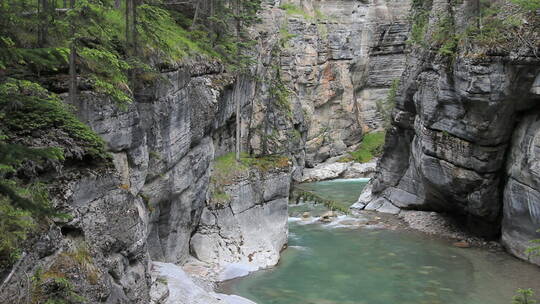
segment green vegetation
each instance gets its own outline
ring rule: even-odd
[[[0,233],[3,235],[0,238],[0,269],[5,269],[19,259],[21,254],[20,245],[26,238],[27,234],[34,228],[35,224],[31,217],[31,213],[23,209],[12,206],[6,198],[2,197],[0,200]]]
[[[432,0],[412,0],[412,6],[413,10],[409,18],[409,23],[412,24],[411,31],[409,38],[407,43],[416,45],[424,47],[427,47],[427,43],[425,35],[427,31],[429,20],[429,12],[431,8],[432,4]]]
[[[0,127],[0,131],[8,137],[7,140],[16,138],[29,137],[36,133],[48,132],[53,129],[58,129],[63,131],[76,145],[84,150],[85,156],[98,160],[108,159],[105,149],[104,142],[87,126],[78,120],[66,104],[65,104],[55,95],[51,93],[37,83],[24,80],[18,80],[11,78],[7,78],[4,83],[0,83],[0,117],[3,123]],[[59,159],[63,158],[60,148],[51,148],[50,151],[55,153],[51,158]]]
[[[412,15],[412,26],[410,35],[408,43],[425,47],[427,46],[425,38],[429,21],[429,12],[425,10],[419,10]]]
[[[286,3],[281,5],[280,8],[286,11],[287,14],[294,16],[302,16],[304,19],[309,20],[313,19],[313,16],[310,15],[302,9],[295,5],[290,3]]]
[[[42,0],[25,2],[7,0],[0,7],[0,15],[8,17],[0,21],[0,67],[9,77],[65,71],[69,65],[75,65],[73,70],[91,83],[95,90],[123,103],[130,102],[137,86],[133,77],[134,73],[148,79],[153,69],[151,62],[158,62],[163,65],[173,64],[189,56],[203,56],[220,60],[229,66],[229,70],[241,70],[252,61],[241,52],[252,43],[245,38],[244,28],[258,20],[255,14],[261,6],[259,1],[240,0],[232,2],[194,1],[189,5],[194,5],[195,15],[189,18],[176,9],[165,1],[153,1],[75,0],[73,6],[66,7],[68,1]],[[74,61],[69,59],[70,53],[74,55]],[[122,3],[118,8],[115,3]],[[36,33],[36,27],[41,29]]]
[[[255,157],[249,155],[245,153],[241,153],[240,161],[236,161],[235,154],[231,152],[217,158],[213,161],[213,169],[211,179],[211,197],[213,201],[219,204],[223,204],[229,200],[230,200],[230,196],[225,192],[225,187],[233,184],[238,178],[247,176],[251,168],[256,169],[262,172],[266,172],[275,169],[284,169],[290,166],[288,157],[277,155],[271,155]]]
[[[55,257],[51,266],[46,270],[39,268],[32,278],[32,303],[69,304],[84,303],[87,301],[75,291],[75,286],[71,283],[71,279],[84,279],[90,284],[95,285],[98,283],[100,275],[99,269],[96,266],[85,242],[77,242],[71,249],[66,252],[62,252]]]
[[[86,303],[86,299],[74,291],[74,285],[63,274],[55,273],[48,271],[44,273],[41,269],[38,269],[32,278],[32,286],[30,303],[35,304],[39,304],[43,303],[48,304],[73,304]]]
[[[517,291],[517,295],[513,297],[512,302],[512,304],[534,304],[537,302],[531,298],[535,295],[532,289],[518,289]]]
[[[269,93],[270,97],[275,103],[287,116],[292,117],[292,110],[290,100],[290,96],[293,91],[288,87],[286,85],[282,79],[281,75],[281,71],[278,65],[275,70],[276,70],[276,74],[269,84]]]
[[[412,28],[408,42],[417,46],[437,51],[441,55],[454,59],[460,51],[469,56],[475,57],[484,56],[491,52],[508,53],[520,47],[528,48],[538,56],[536,47],[540,40],[539,30],[540,26],[540,20],[535,15],[540,6],[540,1],[536,0],[531,1],[525,0],[508,0],[514,6],[502,5],[493,1],[479,0],[468,3],[473,6],[474,14],[465,26],[456,26],[454,16],[454,7],[450,8],[447,13],[431,17],[437,20],[430,31],[428,31],[429,15],[431,5],[430,1],[416,0],[413,4],[414,10],[411,16]],[[453,6],[462,5],[462,1],[454,1]]]
[[[455,33],[456,31],[453,17],[447,15],[439,19],[432,34],[432,41],[434,45],[438,48],[438,53],[444,56],[452,57],[456,55],[459,41],[459,37]]]
[[[297,202],[301,200],[308,202],[312,202],[316,204],[321,204],[325,206],[329,209],[333,211],[337,211],[341,212],[345,214],[349,214],[350,212],[348,208],[339,203],[335,201],[326,199],[313,192],[299,189],[294,189],[290,199]]]
[[[64,264],[68,266],[65,267],[75,267],[83,273],[90,284],[97,284],[99,279],[99,271],[98,267],[94,263],[93,258],[88,248],[88,245],[84,242],[79,242],[76,246],[67,252],[60,255],[60,258],[65,260]]]
[[[314,15],[310,14],[303,9],[294,4],[290,3],[286,3],[281,5],[280,4],[280,8],[284,10],[288,15],[295,16],[300,16],[309,21],[316,19],[317,20],[326,20],[330,19],[330,17],[325,15],[318,9],[314,9]]]
[[[398,79],[393,80],[393,81],[387,96],[384,100],[380,100],[376,102],[377,109],[378,113],[382,116],[385,129],[389,128],[391,124],[392,116],[392,112],[395,107],[396,103],[396,98],[399,86],[400,80]]]
[[[315,18],[319,20],[329,19],[327,18],[329,17],[323,14],[325,13],[322,13],[319,9],[315,9]]]
[[[536,245],[529,248],[526,250],[526,254],[531,255],[540,255],[540,245],[537,244],[540,244],[540,239],[535,239],[537,240],[533,240],[530,242]],[[540,229],[536,231],[540,233]]]
[[[187,1],[179,5],[162,0],[31,0],[27,1],[7,0],[0,5],[0,99],[0,211],[0,270],[7,269],[20,258],[28,234],[39,227],[38,221],[46,221],[48,217],[60,216],[50,205],[47,185],[39,182],[43,172],[52,172],[70,161],[99,166],[111,164],[103,141],[89,127],[77,119],[73,109],[58,97],[64,94],[73,106],[81,102],[78,90],[94,91],[125,109],[141,89],[157,79],[160,71],[169,69],[192,57],[222,62],[229,73],[245,73],[252,60],[247,54],[253,42],[247,38],[246,28],[258,20],[256,14],[260,7],[259,0],[226,0],[217,2],[212,0]],[[155,152],[152,157],[159,159]]]
[[[7,78],[0,85],[0,147],[0,268],[7,267],[16,261],[21,250],[20,248],[27,235],[36,225],[36,220],[53,215],[59,216],[50,207],[47,190],[43,185],[32,181],[26,177],[19,176],[18,171],[25,166],[39,167],[61,162],[68,156],[73,159],[83,159],[106,162],[109,158],[102,140],[87,126],[78,120],[65,103],[36,82]],[[44,148],[40,147],[44,140],[51,143],[52,147]]]
[[[235,178],[241,176],[251,168],[254,168],[264,172],[274,169],[281,169],[289,167],[289,158],[285,156],[273,155],[262,156],[256,157],[250,156],[246,153],[241,153],[240,161],[236,161],[234,153],[231,152],[219,157],[214,160],[213,171],[212,177],[213,176],[219,184],[226,185],[231,184]]]
[[[287,46],[288,41],[297,36],[295,34],[291,34],[286,26],[282,26],[280,29],[280,37],[279,46],[283,48]]]
[[[360,163],[364,163],[368,162],[374,158],[380,156],[382,153],[382,149],[384,145],[385,137],[385,132],[374,132],[366,134],[362,140],[358,149],[354,151],[349,153],[349,156],[344,157],[339,160],[339,162],[348,162],[352,161]]]
[[[529,11],[533,12],[540,9],[540,0],[511,0],[511,2],[517,5],[523,9]]]

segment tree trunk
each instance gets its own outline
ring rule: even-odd
[[[47,46],[48,34],[49,19],[50,9],[49,0],[41,0],[39,1],[41,5],[38,5],[38,7],[41,6],[41,14],[39,14],[40,22],[39,21],[38,38],[38,45],[39,47],[43,47]]]
[[[241,144],[241,128],[240,101],[239,94],[235,94],[233,94],[233,96],[236,100],[236,160],[240,162]],[[236,93],[237,90],[235,85],[235,90],[234,88],[235,93]]]
[[[476,0],[476,7],[477,23],[477,27],[480,31],[481,27],[481,17],[482,19],[481,12],[481,5],[480,0]]]
[[[131,19],[130,17],[131,13],[131,9],[133,2],[133,0],[126,0],[126,9],[125,13],[126,27],[126,51],[129,58],[131,50],[132,45],[131,40]]]
[[[190,27],[190,28],[192,31],[197,21],[199,15],[200,5],[202,1],[203,0],[197,0],[197,5],[196,3],[195,11],[191,26]]]
[[[126,51],[128,60],[133,59],[138,55],[137,48],[137,31],[136,27],[137,17],[136,11],[137,9],[137,0],[126,0]],[[128,71],[128,77],[130,85],[132,92],[135,92],[136,86],[136,72],[133,68]]]
[[[72,40],[70,47],[69,66],[69,99],[71,104],[75,106],[77,90],[76,67],[76,41]],[[74,37],[75,31],[75,25],[71,21],[70,28],[72,37]],[[74,9],[75,4],[75,0],[70,0],[70,9]]]

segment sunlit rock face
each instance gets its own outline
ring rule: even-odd
[[[290,172],[288,167],[283,169],[264,172],[256,169],[248,171],[224,189],[228,199],[219,203],[210,203],[204,208],[200,222],[196,231],[190,239],[191,252],[196,258],[204,262],[214,264],[223,267],[229,264],[238,264],[249,265],[254,269],[265,268],[276,265],[279,260],[280,253],[287,241],[288,231],[287,226],[288,214],[287,209],[290,184]]]
[[[360,141],[363,133],[382,128],[382,120],[377,111],[376,103],[386,97],[393,80],[398,79],[405,66],[404,48],[409,27],[406,20],[410,5],[409,1],[390,2],[380,1],[313,1],[288,1],[283,3],[296,5],[304,11],[305,15],[286,14],[281,30],[287,38],[281,56],[281,66],[284,78],[294,91],[293,102],[299,104],[307,120],[306,165],[311,167],[333,156],[340,155]]]

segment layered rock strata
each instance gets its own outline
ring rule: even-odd
[[[282,77],[293,91],[292,102],[299,105],[307,122],[306,154],[305,158],[307,167],[312,167],[332,157],[344,154],[347,148],[359,143],[363,133],[381,128],[384,120],[378,113],[376,104],[385,98],[394,80],[398,78],[405,66],[405,42],[408,30],[406,19],[411,1],[388,2],[380,0],[372,1],[332,1],[286,1],[282,5],[293,4],[305,13],[303,14],[288,13],[281,27],[284,43],[281,58]]]
[[[360,208],[375,209],[392,206],[407,209],[431,210],[451,213],[474,233],[489,237],[496,237],[501,234],[501,218],[503,242],[515,255],[525,258],[525,249],[532,245],[529,241],[540,237],[536,230],[539,225],[537,180],[534,173],[536,164],[535,146],[538,93],[538,80],[540,73],[540,60],[526,47],[517,45],[514,50],[504,55],[476,56],[459,54],[452,60],[433,50],[415,47],[407,59],[407,67],[401,78],[401,83],[391,126],[388,131],[383,156],[378,165],[378,173],[365,190],[356,206]],[[470,3],[466,2],[456,7],[447,1],[434,1],[430,11],[429,28],[436,31],[439,17],[453,10],[457,24],[465,24],[464,17]]]
[[[225,187],[224,192],[226,199],[217,203],[210,203],[203,209],[201,218],[198,226],[190,241],[191,253],[200,261],[225,267],[229,264],[243,264],[253,270],[274,266],[278,262],[280,253],[287,241],[288,231],[287,226],[288,214],[287,210],[289,191],[291,180],[289,168],[273,169],[267,172],[255,169],[250,170],[240,176],[230,185]]]
[[[141,88],[132,104],[120,107],[106,97],[82,87],[74,107],[79,117],[104,139],[111,156],[111,163],[100,168],[88,166],[83,162],[66,162],[63,168],[50,176],[54,205],[71,217],[45,223],[38,235],[30,239],[28,248],[1,286],[0,297],[16,303],[25,301],[30,296],[56,288],[54,276],[60,274],[72,283],[73,291],[82,294],[89,303],[148,303],[155,300],[149,292],[153,283],[149,264],[153,260],[181,265],[191,259],[191,254],[210,263],[250,263],[265,267],[275,264],[286,238],[286,206],[291,176],[298,181],[306,161],[313,164],[343,152],[343,148],[359,142],[364,124],[377,129],[377,119],[372,117],[363,122],[355,95],[351,65],[371,41],[362,40],[368,10],[384,11],[385,3],[369,4],[351,1],[306,2],[305,9],[315,15],[315,7],[326,17],[322,23],[309,18],[288,15],[274,3],[265,2],[261,14],[262,23],[254,26],[248,33],[256,43],[252,50],[257,62],[251,67],[251,76],[232,77],[221,64],[204,59],[192,60],[161,70],[156,82]],[[232,199],[222,206],[212,205],[209,192],[213,159],[234,150],[236,123],[240,124],[242,150],[252,155],[277,154],[291,156],[291,163],[287,170],[252,173],[234,182],[225,191]],[[400,30],[393,30],[380,43],[400,42]],[[279,92],[289,86],[291,101],[286,103]],[[45,281],[36,285],[34,277],[38,275]],[[385,77],[373,71],[372,76]]]

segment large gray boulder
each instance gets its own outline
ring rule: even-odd
[[[226,270],[230,264],[240,264],[251,271],[276,265],[279,260],[280,253],[287,241],[288,231],[287,223],[288,217],[288,198],[291,179],[289,168],[282,170],[274,170],[267,172],[256,169],[252,169],[240,176],[230,185],[226,186],[224,191],[228,197],[227,201],[213,204],[211,200],[203,210],[202,216],[198,227],[190,241],[191,253],[198,259],[204,262],[215,265]]]

